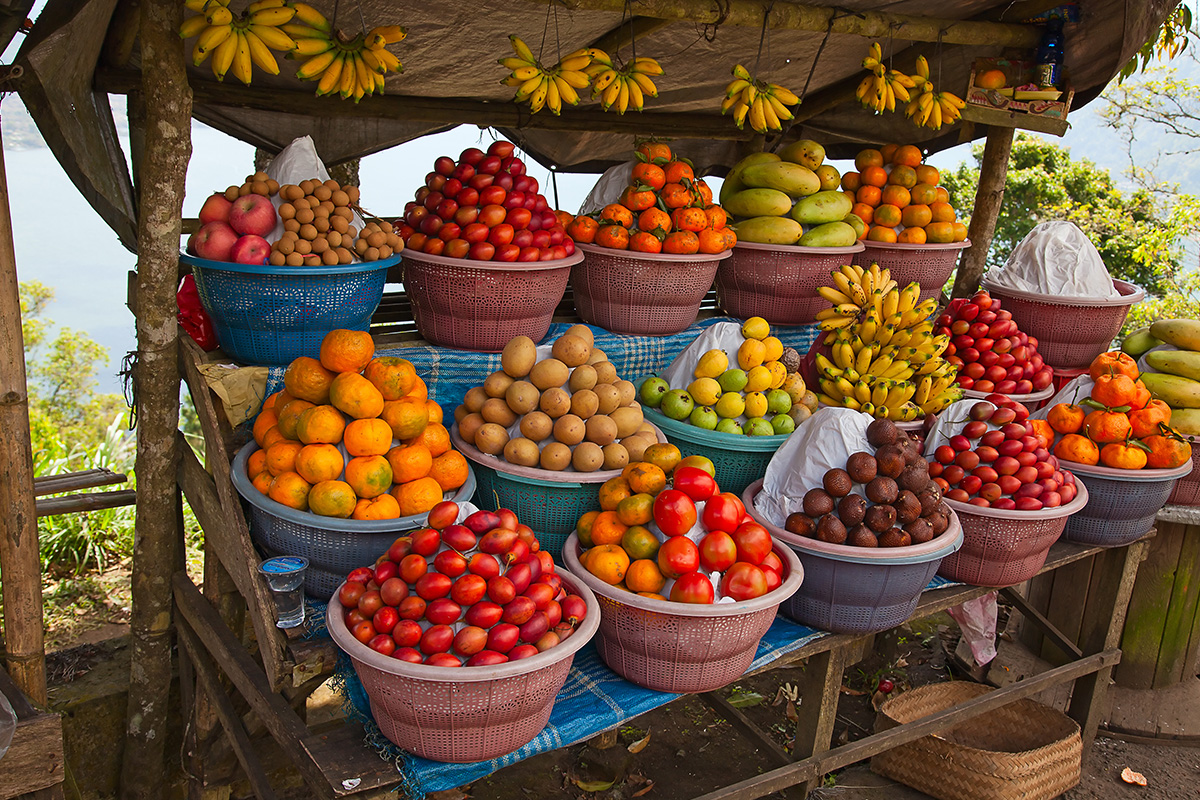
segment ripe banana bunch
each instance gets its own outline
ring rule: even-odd
[[[651,77],[662,75],[664,70],[655,59],[640,57],[618,69],[602,51],[598,51],[604,56],[595,58],[591,70],[593,96],[599,96],[602,109],[606,111],[615,108],[618,114],[624,114],[629,107],[639,111],[643,110],[645,97],[657,97],[658,91]]]
[[[198,66],[212,56],[211,67],[214,75],[221,81],[229,71],[245,84],[250,85],[254,66],[272,75],[278,75],[280,70],[272,49],[288,53],[295,49],[297,43],[281,28],[297,15],[300,4],[290,5],[283,0],[258,0],[250,4],[240,17],[234,17],[227,7],[229,0],[185,0],[186,7],[199,13],[183,22],[179,33],[183,39],[197,38],[193,50],[193,65]]]
[[[305,60],[296,72],[298,79],[317,81],[317,96],[339,94],[344,99],[353,98],[356,103],[366,96],[384,92],[386,73],[400,72],[404,69],[396,56],[386,49],[386,45],[402,41],[406,36],[406,31],[399,25],[379,26],[348,41],[314,10],[299,23],[285,26],[285,30],[295,38],[296,47],[290,57]],[[297,17],[300,18],[299,7],[305,4],[296,3]]]
[[[888,69],[882,61],[881,49],[878,43],[873,43],[867,57],[863,59],[862,66],[870,72],[860,83],[856,90],[856,96],[860,103],[878,113],[895,111],[897,102],[906,103],[910,100],[910,89],[918,87],[923,80],[894,69]]]
[[[517,88],[515,102],[527,102],[534,114],[544,107],[559,116],[563,104],[576,105],[580,102],[578,90],[586,88],[592,80],[586,71],[597,56],[607,60],[608,56],[602,51],[592,48],[578,50],[562,59],[555,67],[548,69],[542,66],[530,49],[519,37],[512,35],[509,40],[516,55],[498,60],[500,64],[512,72],[500,83]]]
[[[965,105],[965,101],[954,94],[946,91],[942,91],[937,94],[937,102],[941,109],[941,117],[943,124],[952,124],[958,120],[961,116],[961,110]]]
[[[756,79],[743,65],[737,63],[732,70],[735,79],[726,86],[726,97],[721,106],[721,114],[733,111],[733,118],[738,128],[742,129],[748,118],[753,131],[764,134],[772,131],[782,131],[782,122],[795,118],[790,107],[799,104],[800,98],[791,91],[781,85]]]
[[[941,357],[949,343],[949,336],[934,336],[932,318],[937,306],[933,299],[919,301],[920,286],[914,282],[900,289],[887,270],[873,264],[868,268],[846,265],[833,272],[834,286],[821,287],[818,291],[833,306],[816,314],[822,328],[828,332],[824,341],[830,348],[830,356],[816,355],[822,403],[852,408],[896,421],[909,421],[929,413],[936,413],[962,394],[955,381],[956,367]]]

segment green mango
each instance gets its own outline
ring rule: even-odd
[[[1172,410],[1170,426],[1183,435],[1192,436],[1200,436],[1200,409],[1190,408],[1180,408]]]
[[[783,160],[791,162],[805,166],[814,171],[823,164],[825,153],[824,147],[813,140],[801,139],[786,146],[779,153]]]
[[[737,217],[748,218],[764,216],[783,216],[788,214],[792,204],[792,200],[788,195],[781,191],[769,188],[753,188],[743,190],[722,201],[722,205],[727,212]]]
[[[857,214],[851,213],[845,216],[842,221],[845,222],[855,229],[858,237],[864,237],[867,231],[867,227],[864,221]]]
[[[804,232],[801,225],[788,217],[772,216],[759,216],[736,223],[730,226],[735,230],[739,241],[778,245],[794,245]]]
[[[1200,352],[1164,349],[1151,351],[1145,355],[1146,363],[1157,372],[1180,376],[1200,381]]]
[[[1121,347],[1122,351],[1136,359],[1162,342],[1151,335],[1149,326],[1130,333],[1123,341]]]
[[[1200,351],[1200,321],[1188,319],[1171,319],[1157,321],[1150,326],[1150,335],[1161,341],[1185,350]]]
[[[852,246],[857,239],[857,234],[854,228],[849,224],[839,220],[816,226],[803,235],[798,242],[799,246],[822,247],[845,247]]]
[[[821,184],[819,177],[810,169],[802,165],[786,162],[776,162],[752,165],[742,171],[740,178],[747,186],[774,189],[783,192],[793,198],[811,195],[819,191]]]
[[[1173,408],[1200,408],[1200,382],[1187,378],[1168,374],[1143,372],[1140,377],[1144,384],[1154,397],[1163,401]]]
[[[851,211],[853,204],[846,193],[839,191],[822,191],[802,199],[794,205],[790,213],[791,218],[802,224],[818,225],[843,220]]]
[[[779,156],[773,153],[760,152],[750,154],[739,161],[729,172],[723,182],[719,195],[719,203],[724,206],[728,198],[749,187],[743,183],[740,176],[745,168],[759,164],[777,162],[781,160]]]

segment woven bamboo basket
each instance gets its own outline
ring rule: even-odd
[[[871,764],[872,771],[942,800],[1051,800],[1077,784],[1080,780],[1082,749],[1079,725],[1063,713],[1025,698],[968,721],[952,729],[911,742],[874,757]],[[990,687],[965,681],[954,681],[923,686],[891,698],[882,705],[875,725],[878,732],[928,716],[994,690]]]

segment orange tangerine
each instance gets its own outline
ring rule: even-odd
[[[400,484],[393,488],[392,493],[398,504],[401,516],[409,516],[427,513],[436,505],[443,500],[443,490],[435,479],[428,477],[423,477],[407,483]]]
[[[344,467],[344,458],[340,450],[334,445],[330,444],[318,443],[303,446],[296,456],[295,463],[295,471],[309,483],[314,484],[327,480],[332,480],[339,477]]]
[[[915,168],[918,182],[927,184],[937,186],[940,181],[940,173],[934,166],[923,164]]]
[[[897,165],[892,168],[888,181],[889,185],[895,185],[907,188],[912,188],[917,183],[915,170],[912,167],[903,165]]]
[[[954,241],[954,231],[953,224],[948,222],[935,222],[925,226],[927,241],[930,243],[949,243]]]
[[[654,519],[652,513],[654,497],[647,493],[638,493],[626,498],[620,502],[616,510],[618,517],[622,523],[628,526],[645,526]]]
[[[303,447],[300,443],[292,441],[282,441],[272,445],[266,450],[265,467],[274,477],[284,473],[295,471],[296,456]]]
[[[846,191],[852,192],[856,192],[861,185],[860,173],[856,172],[848,172],[842,175],[841,184],[841,188]]]
[[[358,499],[348,483],[338,480],[325,480],[313,485],[309,493],[308,501],[310,509],[316,514],[323,516],[343,518],[349,518],[355,510]]]
[[[601,212],[599,221],[612,223],[628,229],[634,225],[634,217],[630,209],[618,203],[614,203],[604,207]]]
[[[588,551],[588,556],[585,567],[594,575],[605,582],[615,586],[623,581],[630,565],[630,558],[619,545],[615,544],[596,545]]]
[[[414,386],[417,375],[411,362],[398,357],[376,357],[365,366],[364,375],[380,392],[386,401],[396,400],[407,394]]]
[[[654,559],[660,546],[659,540],[649,529],[642,525],[633,525],[628,528],[622,536],[621,545],[633,560],[644,559]]]
[[[429,408],[425,399],[408,396],[392,401],[386,401],[380,415],[381,419],[391,427],[393,437],[402,441],[413,438],[421,434],[429,423]]]
[[[897,239],[897,243],[916,244],[922,244],[926,243],[927,237],[925,231],[922,227],[907,227],[898,234]]]
[[[452,491],[458,489],[466,483],[469,473],[467,461],[462,454],[454,450],[450,450],[434,459],[429,474],[441,487],[445,491]]]
[[[426,383],[418,374],[414,380],[412,388],[406,396],[424,399],[428,399],[428,389]]]
[[[343,439],[347,452],[352,456],[385,455],[391,448],[393,437],[391,428],[386,421],[375,418],[354,420],[347,425],[343,434]]]
[[[273,404],[264,403],[264,409],[271,408],[277,414],[281,411],[283,407],[296,398],[290,394],[286,390],[282,390],[271,396],[275,398]]]
[[[433,462],[433,458],[428,448],[421,444],[395,446],[387,452],[386,456],[393,473],[392,479],[396,483],[406,483],[429,475]]]
[[[436,401],[430,400],[426,400],[426,403],[429,414],[429,422],[441,424],[444,418],[444,413],[440,405]]]
[[[937,201],[937,194],[936,187],[932,185],[923,183],[918,183],[910,189],[911,202],[914,204],[928,205]]]
[[[653,558],[643,558],[634,561],[630,564],[625,574],[625,581],[630,590],[643,595],[656,595],[665,585],[665,579]]]
[[[302,412],[297,424],[297,434],[300,441],[306,444],[324,443],[329,444],[336,444],[341,442],[345,427],[345,420],[341,412],[331,405],[319,405]]]
[[[897,205],[885,203],[878,206],[874,212],[874,221],[875,225],[888,228],[893,228],[901,224],[902,214],[901,210]]]
[[[909,205],[911,198],[909,191],[902,186],[896,185],[888,185],[883,189],[881,198],[882,204],[889,205],[902,209]]]
[[[634,464],[632,469],[628,470],[625,476],[633,493],[645,493],[652,496],[656,495],[664,489],[666,484],[666,472],[656,464],[645,462]]]
[[[264,495],[268,495],[270,486],[274,478],[268,471],[264,470],[255,477],[252,481],[253,486]]]
[[[957,221],[952,223],[953,233],[953,242],[961,242],[966,240],[969,232],[967,225]]]
[[[599,490],[598,497],[600,508],[604,511],[616,511],[622,501],[634,495],[624,475],[608,479],[602,484]]]
[[[258,414],[255,420],[253,427],[253,437],[260,447],[263,447],[263,437],[268,429],[277,425],[278,416],[274,410],[265,409]]]
[[[900,145],[893,143],[889,143],[879,148],[884,164],[893,163],[894,156]]]
[[[932,221],[932,214],[929,206],[922,204],[913,204],[903,208],[901,218],[901,224],[908,228],[919,227],[923,227]]]
[[[940,222],[951,223],[956,221],[956,213],[953,207],[949,203],[941,202],[934,202],[930,207],[933,222]]]
[[[990,69],[976,76],[974,83],[977,86],[984,89],[990,90],[1003,88],[1007,84],[1007,79],[1004,72],[998,69]]]
[[[868,231],[866,238],[872,241],[889,242],[893,243],[897,241],[897,235],[894,229],[882,227],[877,225],[871,227]]]
[[[303,399],[316,404],[323,404],[329,402],[329,391],[336,374],[327,369],[316,359],[304,356],[296,359],[289,365],[284,374],[284,382],[287,392],[295,398]]]
[[[247,461],[247,476],[252,479],[261,473],[266,469],[266,450],[259,449],[250,455]]]
[[[279,430],[277,425],[271,425],[263,435],[263,440],[260,446],[265,449],[276,443],[287,440]]]
[[[602,511],[594,520],[591,529],[591,538],[594,545],[616,544],[620,542],[626,530],[627,526],[622,523],[615,511]]]
[[[852,208],[851,212],[860,218],[867,225],[871,224],[873,217],[874,207],[863,203],[855,203]]]
[[[439,423],[429,423],[421,433],[407,441],[408,444],[423,444],[428,448],[431,454],[435,458],[451,450],[451,442],[447,428]]]
[[[944,187],[940,186],[936,186],[935,193],[936,191],[936,202],[940,202],[949,203],[949,197],[948,190]]]
[[[881,187],[886,185],[889,177],[887,172],[880,166],[871,166],[864,169],[861,174],[861,180],[863,184]]]
[[[304,479],[294,472],[285,472],[272,479],[267,494],[273,500],[296,510],[304,511],[308,510],[308,497],[310,486]]]
[[[904,145],[896,149],[892,157],[892,163],[909,167],[914,168],[921,165],[923,157],[919,148],[913,145]]]
[[[356,504],[352,515],[352,519],[369,520],[395,519],[400,517],[400,510],[398,502],[391,494],[383,494],[374,498],[366,499],[359,499]]]
[[[361,498],[372,498],[384,493],[391,487],[393,474],[390,464],[385,457],[376,455],[352,458],[345,466],[345,481],[353,488],[356,495]]]
[[[591,531],[595,520],[601,512],[592,510],[582,515],[577,523],[576,530],[581,546],[587,548],[592,547]]]
[[[652,445],[646,449],[643,455],[643,461],[656,465],[665,473],[670,474],[680,463],[683,457],[681,452],[675,444],[661,442]]]
[[[863,185],[858,190],[855,196],[858,203],[873,207],[877,206],[881,202],[882,192],[880,188],[872,185]]]
[[[882,167],[884,163],[884,159],[882,154],[879,150],[868,148],[859,152],[855,159],[855,167],[861,174],[866,168],[875,167]]]
[[[313,408],[314,404],[304,400],[296,399],[286,404],[279,413],[277,423],[279,430],[287,439],[298,440],[297,428],[298,420],[301,413],[309,408]]]
[[[330,403],[347,415],[356,419],[367,419],[379,416],[383,410],[385,401],[381,392],[368,380],[357,373],[345,372],[339,374],[333,381],[329,388]]]
[[[320,347],[320,362],[325,368],[335,372],[358,372],[368,365],[374,355],[374,343],[368,332],[345,329],[336,329],[325,335]]]

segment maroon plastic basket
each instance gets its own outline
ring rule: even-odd
[[[796,325],[814,322],[816,313],[830,305],[817,292],[818,287],[830,285],[830,272],[852,261],[855,254],[862,252],[864,245],[860,241],[849,247],[806,247],[737,242],[728,260],[721,262],[716,275],[717,302],[728,315],[743,319],[758,315],[774,325]]]
[[[853,264],[867,266],[874,262],[890,271],[892,279],[902,287],[915,280],[921,287],[920,299],[937,298],[956,266],[960,252],[972,245],[969,239],[961,242],[919,244],[864,241],[865,249],[857,255]]]
[[[788,545],[804,567],[806,579],[797,592],[781,605],[781,614],[804,625],[837,633],[866,634],[894,628],[907,620],[915,608],[923,591],[936,573],[941,560],[962,546],[963,534],[956,515],[951,515],[950,525],[943,534],[923,544],[894,548],[862,548],[849,545],[835,545],[795,535],[770,523],[753,505],[762,485],[761,479],[746,489],[742,497],[747,511],[779,541]]]
[[[542,262],[489,262],[458,259],[412,252],[406,249],[403,253],[403,282],[411,300],[414,319],[423,338],[435,345],[479,351],[498,352],[515,336],[525,335],[539,342],[547,333],[555,310],[564,295],[572,266],[583,259],[579,251],[565,259]]]
[[[572,268],[570,277],[577,311],[584,322],[596,325],[614,333],[638,335],[666,335],[681,332],[694,322],[701,302],[711,286],[720,261],[729,257],[731,253],[681,255],[632,252],[582,244],[576,246],[584,257]]]
[[[1086,368],[1096,356],[1108,350],[1125,321],[1129,308],[1144,298],[1145,290],[1129,282],[1114,279],[1113,284],[1122,296],[1116,299],[1064,298],[1049,299],[1043,295],[996,286],[985,274],[981,284],[990,294],[1002,300],[1002,307],[1010,311],[1019,329],[1038,341],[1038,351],[1046,362],[1055,368]]]
[[[767,594],[748,601],[702,605],[673,602],[644,597],[605,583],[588,572],[579,561],[580,549],[577,533],[573,533],[564,547],[564,558],[569,568],[595,593],[601,608],[600,631],[595,643],[602,659],[611,669],[635,684],[654,690],[675,693],[698,693],[724,687],[744,674],[753,661],[759,641],[770,627],[780,605],[800,587],[805,573],[797,557],[785,546],[775,542],[774,551],[784,564],[785,575],[781,585]]]
[[[1035,576],[1043,565],[1049,549],[1064,531],[1069,516],[1086,506],[1089,496],[1086,488],[1077,477],[1078,495],[1067,505],[1036,511],[1010,511],[980,507],[947,499],[946,503],[957,513],[964,532],[964,542],[960,550],[942,561],[938,574],[949,579],[980,586],[1003,587],[1020,583]]]
[[[1100,465],[1069,464],[1075,476],[1086,478],[1090,497],[1085,507],[1068,519],[1063,538],[1068,541],[1111,547],[1126,545],[1142,537],[1154,526],[1157,515],[1173,493],[1178,481],[1193,472],[1193,458],[1175,469],[1148,468],[1132,470],[1107,467]]]
[[[591,590],[575,576],[559,568],[563,582],[587,602],[587,615],[574,634],[558,646],[525,659],[487,667],[440,667],[410,663],[378,653],[353,637],[345,626],[343,608],[335,591],[327,609],[326,622],[332,639],[350,658],[370,700],[371,712],[382,733],[393,743],[421,757],[444,762],[461,763],[481,761],[505,755],[529,742],[544,728],[550,716],[556,696],[565,682],[576,652],[589,642],[600,625],[600,608]]]
[[[1186,437],[1191,441],[1193,469],[1191,473],[1179,479],[1167,500],[1167,504],[1187,506],[1195,506],[1200,505],[1200,446],[1195,437]]]

